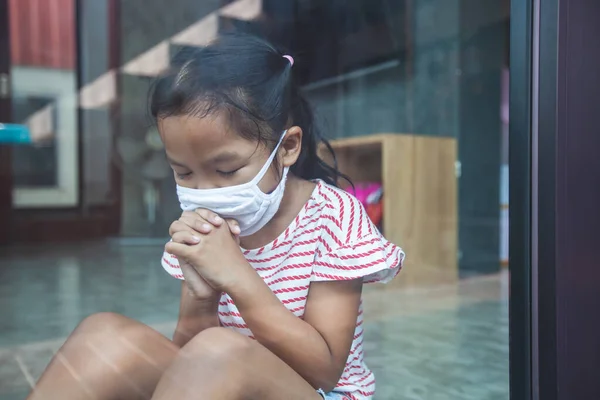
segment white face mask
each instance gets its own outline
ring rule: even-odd
[[[249,183],[227,187],[212,189],[194,189],[177,186],[177,193],[182,211],[191,211],[201,208],[210,210],[224,218],[237,220],[241,231],[240,237],[254,234],[266,225],[273,217],[279,208],[283,196],[289,168],[285,168],[278,186],[269,195],[262,192],[258,186],[259,183],[265,175],[274,160],[280,145],[287,131],[282,134],[279,142],[271,154],[266,163],[255,177]]]

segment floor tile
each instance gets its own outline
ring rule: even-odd
[[[377,376],[377,400],[508,400],[508,324],[507,275],[472,277],[458,281],[444,277],[427,285],[400,284],[390,288],[376,285],[365,288],[365,351],[367,362]],[[95,312],[106,311],[118,312],[151,325],[167,337],[171,337],[177,315],[180,283],[164,273],[159,262],[162,249],[153,247],[108,245],[103,243],[88,243],[75,246],[45,246],[12,248],[0,257],[0,400],[19,400],[25,397],[29,387],[28,379],[37,379],[54,353],[81,319]]]

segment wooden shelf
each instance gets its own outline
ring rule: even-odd
[[[399,134],[391,134],[381,133],[365,136],[355,137],[331,141],[330,143],[334,149],[341,149],[351,147],[374,145],[380,145],[386,140],[392,139]]]
[[[455,164],[457,151],[456,140],[452,138],[407,134],[383,133],[332,141],[331,144],[335,152],[340,170],[351,178],[352,182],[369,181],[377,181],[383,183],[384,195],[383,228],[387,239],[403,247],[407,255],[406,269],[402,281],[429,281],[432,275],[438,274],[446,280],[457,276],[457,181],[455,171]],[[325,151],[320,152],[328,163],[332,161]]]

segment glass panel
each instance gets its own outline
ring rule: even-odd
[[[54,141],[48,141],[42,145],[42,140],[38,139],[39,146],[31,147],[15,147],[13,150],[12,166],[13,174],[13,184],[17,187],[42,187],[51,188],[58,185],[57,168],[57,160],[56,147]],[[26,123],[29,117],[47,108],[51,109],[50,118],[52,122],[56,123],[56,116],[52,107],[54,100],[53,98],[46,98],[30,96],[25,98],[13,98],[13,119],[21,123]],[[56,131],[56,127],[52,127],[52,131]]]
[[[118,1],[78,0],[79,28],[79,73],[81,85],[79,96],[81,136],[82,182],[82,208],[89,209],[104,207],[112,209],[110,218],[116,220],[117,226],[120,199],[118,187],[119,171],[116,167],[118,159],[115,155],[113,141],[120,123],[116,90],[117,84],[117,55],[120,44],[114,40],[115,35]]]
[[[9,14],[11,53],[12,113],[14,122],[28,125],[31,132],[32,145],[14,146],[12,159],[13,181],[13,204],[15,208],[44,208],[76,206],[78,197],[77,132],[75,38],[75,17],[74,0],[32,1],[20,1],[10,0],[9,5]]]
[[[508,61],[509,1],[505,0],[169,0],[10,0],[14,121],[30,124],[34,144],[13,148],[16,207],[80,206],[81,213],[60,227],[120,224],[120,237],[111,241],[50,247],[31,245],[13,248],[0,256],[0,291],[7,294],[0,344],[14,368],[0,373],[0,379],[12,385],[0,388],[0,397],[25,398],[31,382],[38,378],[51,356],[82,319],[95,312],[110,311],[131,317],[171,337],[177,322],[181,283],[165,274],[160,263],[170,224],[182,214],[159,133],[148,118],[147,95],[151,81],[171,66],[171,57],[183,48],[203,48],[221,32],[237,31],[255,34],[284,47],[293,58],[292,75],[315,110],[316,120],[334,148],[340,170],[351,178],[355,187],[340,182],[341,189],[352,193],[364,206],[358,208],[389,241],[402,247],[407,255],[402,271],[387,285],[364,284],[363,309],[356,322],[356,335],[364,333],[363,349],[355,352],[373,372],[378,385],[375,399],[508,399],[508,164]],[[338,391],[350,390],[359,399],[371,399],[373,377],[360,365],[362,376],[345,367]],[[295,301],[309,297],[316,264],[309,258],[305,284],[279,290]],[[339,248],[353,248],[343,258],[354,259],[362,253],[351,244]],[[244,313],[222,313],[240,319],[226,326],[241,327]],[[73,36],[76,3],[81,30]],[[31,308],[31,299],[42,294],[46,300]],[[304,297],[290,295],[302,287]],[[77,114],[82,118],[79,136]],[[78,189],[79,173],[84,188]]]
[[[127,1],[122,9],[123,115],[127,133],[145,143],[148,133],[142,119],[149,78],[168,67],[168,58],[184,47],[202,47],[220,32],[241,31],[260,35],[286,48],[295,59],[293,74],[314,107],[322,127],[335,148],[341,169],[363,190],[370,190],[367,184],[383,185],[383,215],[372,214],[388,239],[403,246],[408,255],[404,271],[386,287],[369,286],[365,289],[366,319],[367,362],[372,365],[378,379],[379,398],[508,398],[508,311],[507,307],[508,241],[508,154],[508,53],[509,1],[358,0],[346,1],[248,1],[197,2],[181,0],[170,2],[168,18],[161,4],[144,1],[144,13],[139,12],[141,1]],[[162,237],[179,212],[171,175],[152,179],[135,178],[124,182],[123,235],[130,236],[154,234]],[[125,167],[125,176],[139,177],[139,167]],[[155,220],[140,211],[151,205],[157,209]]]

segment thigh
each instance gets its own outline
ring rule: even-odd
[[[230,399],[291,400],[322,400],[322,396],[305,380],[283,361],[257,342],[226,328],[213,328],[200,333],[181,349],[180,353],[160,382],[155,393],[154,399]]]

